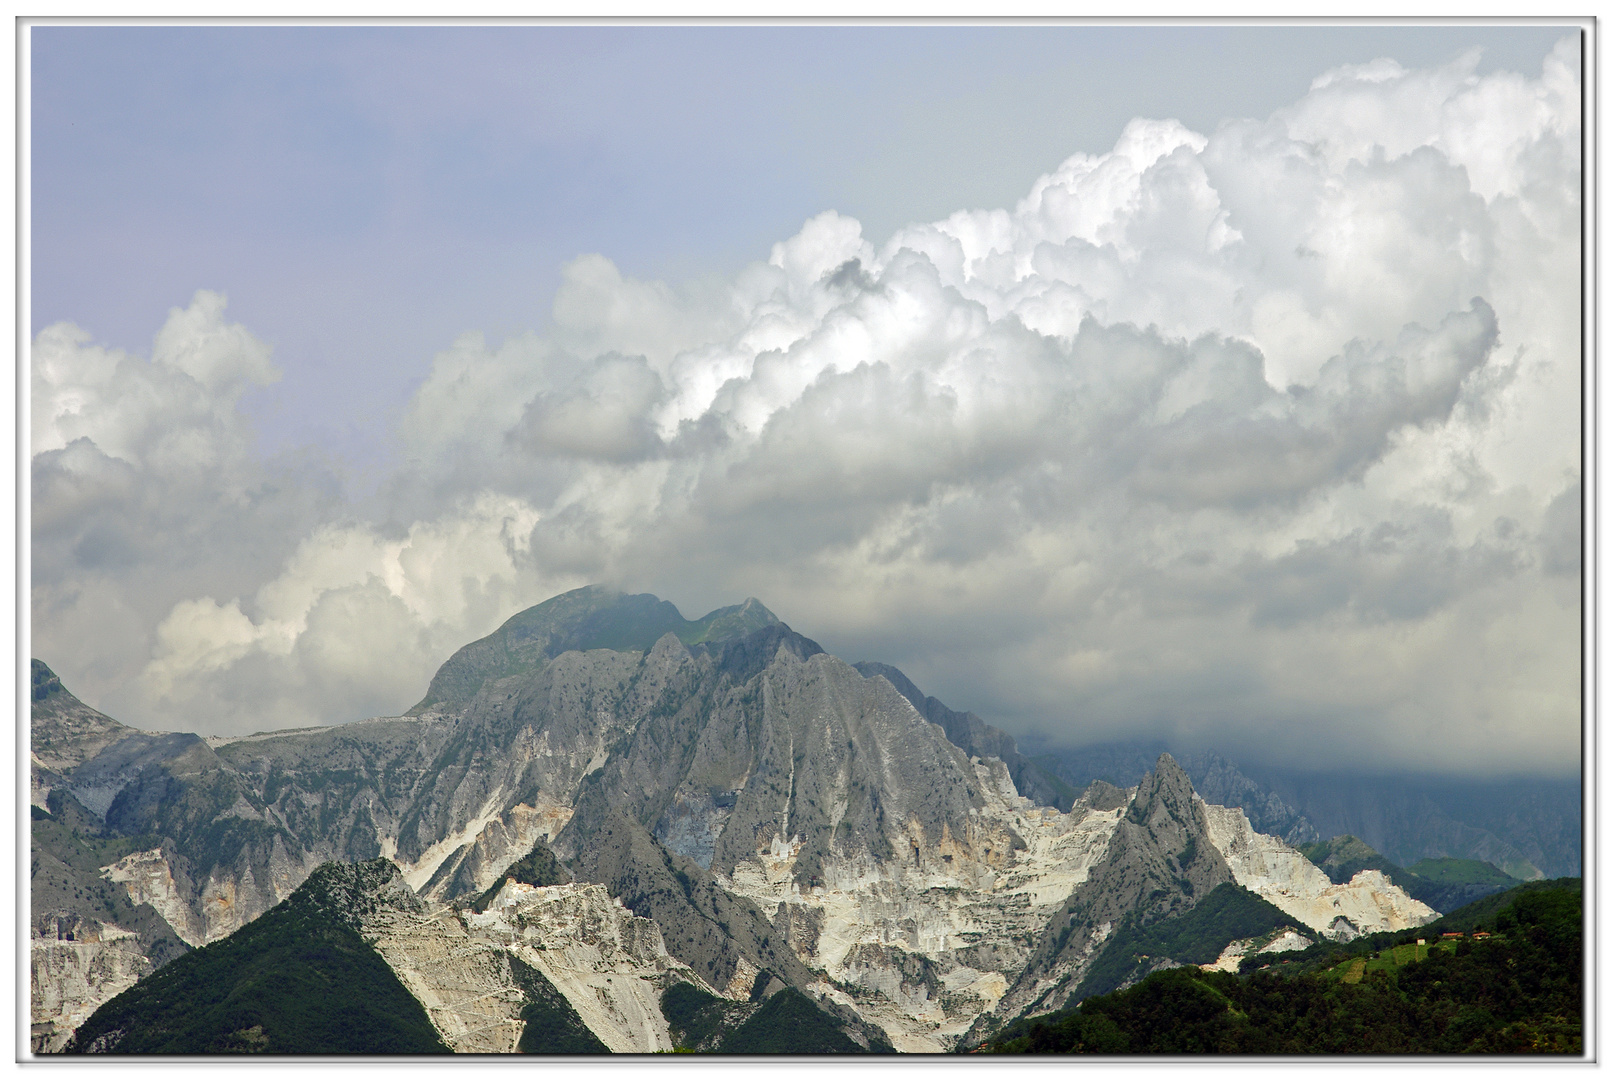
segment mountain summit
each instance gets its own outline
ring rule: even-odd
[[[567,651],[610,650],[648,652],[663,635],[671,633],[687,645],[721,642],[743,637],[760,628],[784,624],[758,600],[749,597],[741,604],[718,609],[695,621],[685,620],[673,604],[649,594],[624,594],[596,584],[568,592],[514,615],[491,634],[461,648],[440,667],[425,696],[407,715],[417,715],[432,707],[447,708],[468,701],[488,683],[528,672]]]

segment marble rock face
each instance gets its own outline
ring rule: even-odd
[[[895,668],[846,664],[751,602],[689,622],[664,602],[585,588],[529,610],[445,662],[424,701],[406,716],[235,738],[136,732],[78,703],[41,664],[35,675],[33,783],[36,804],[65,807],[104,836],[161,839],[85,872],[84,885],[117,887],[140,916],[194,947],[223,938],[286,898],[324,864],[387,860],[416,904],[397,904],[372,928],[379,949],[456,1049],[496,1052],[516,1045],[524,972],[539,972],[610,1049],[644,1051],[671,1047],[657,1001],[670,981],[688,980],[724,996],[747,998],[791,985],[843,1019],[856,1042],[880,1031],[900,1050],[942,1052],[983,1024],[1062,1006],[1125,917],[1172,918],[1227,881],[1255,891],[1317,934],[1338,937],[1421,924],[1435,915],[1375,871],[1338,886],[1284,841],[1254,831],[1242,811],[1206,804],[1169,755],[1130,790],[1098,784],[1067,810],[1006,734],[924,696]],[[92,1009],[154,967],[149,932],[122,939],[109,923],[91,941],[37,934],[33,946],[35,1042],[53,1050]],[[470,908],[539,844],[575,879],[568,885],[505,884],[480,913]]]

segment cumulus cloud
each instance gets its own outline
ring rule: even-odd
[[[849,217],[826,210],[727,283],[635,281],[599,254],[569,264],[547,329],[492,345],[473,332],[449,344],[398,420],[399,467],[374,496],[353,500],[313,459],[258,460],[238,402],[276,374],[267,349],[205,292],[162,326],[149,360],[102,349],[74,326],[47,327],[33,343],[34,650],[114,714],[154,727],[225,731],[336,721],[408,707],[447,654],[527,605],[589,580],[660,593],[693,615],[751,594],[846,658],[897,662],[930,692],[1021,733],[1060,742],[1168,735],[1260,759],[1321,765],[1393,761],[1463,771],[1572,768],[1579,757],[1580,59],[1572,37],[1534,75],[1476,75],[1474,56],[1428,72],[1385,61],[1324,73],[1292,107],[1199,134],[1171,120],[1134,120],[1108,154],[1074,154],[1011,206],[912,225],[877,244]]]
[[[650,412],[666,396],[662,380],[643,358],[607,354],[598,359],[589,373],[575,388],[559,392],[541,392],[531,399],[512,435],[527,451],[542,456],[569,457],[623,463],[654,456],[663,448]]]
[[[242,326],[224,322],[225,297],[203,289],[186,309],[173,309],[156,336],[150,361],[90,344],[90,334],[69,324],[56,324],[42,331],[34,343],[31,378],[31,451],[35,457],[85,438],[108,457],[171,475],[235,463],[249,453],[248,434],[235,419],[235,407],[246,389],[275,381],[280,374],[270,361],[270,349]]]

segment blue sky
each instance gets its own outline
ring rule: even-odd
[[[957,209],[1013,205],[1033,179],[1076,151],[1104,152],[1132,117],[1174,118],[1205,134],[1227,117],[1261,117],[1299,97],[1319,72],[1388,55],[1413,68],[1446,62],[1476,45],[1486,49],[1478,70],[1536,70],[1560,28],[1482,27],[276,28],[34,27],[31,52],[32,326],[71,320],[105,343],[144,353],[167,311],[203,287],[227,294],[233,315],[273,345],[284,378],[247,398],[267,450],[313,444],[363,466],[391,458],[390,427],[435,354],[467,329],[497,338],[546,326],[562,263],[584,253],[604,253],[629,275],[660,278],[731,273],[826,208],[857,218],[876,243],[905,223],[938,219]]]
[[[929,693],[1043,745],[1152,737],[1254,763],[1568,774],[1580,767],[1582,68],[1577,26],[1535,27],[1009,27],[35,28],[31,29],[31,649],[90,704],[139,727],[227,734],[394,714],[412,705],[441,661],[524,607],[593,581],[670,598],[690,618],[753,595],[840,657],[895,663]]]

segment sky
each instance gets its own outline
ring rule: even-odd
[[[30,33],[31,649],[92,705],[141,728],[230,734],[396,713],[418,700],[438,663],[521,608],[597,580],[671,599],[690,617],[752,595],[838,656],[895,662],[926,690],[1040,745],[1155,737],[1278,765],[1571,773],[1580,754],[1580,42],[1572,27],[33,27]]]

